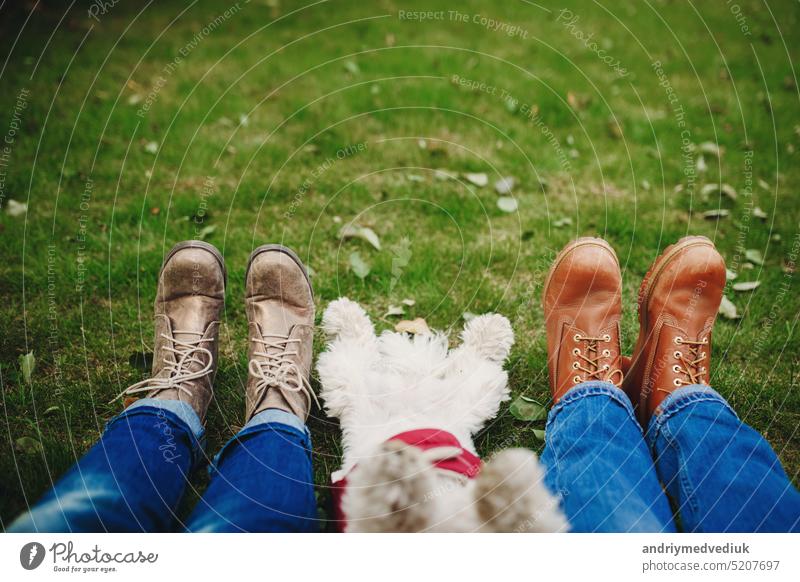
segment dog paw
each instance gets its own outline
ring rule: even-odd
[[[569,528],[568,523],[560,508],[559,499],[548,490],[544,483],[544,470],[534,453],[525,449],[517,448],[502,451],[486,464],[477,480],[475,492],[476,506],[484,530],[499,532],[566,532]]]
[[[348,485],[342,501],[342,509],[347,518],[347,532],[420,532],[428,526],[429,512],[426,503],[436,488],[429,462],[421,450],[398,441],[389,441],[382,444],[371,459],[361,461],[348,477]]]
[[[353,339],[374,337],[374,328],[367,314],[359,304],[345,297],[342,297],[330,303],[323,314],[322,327],[328,338],[332,339],[338,337]]]
[[[462,334],[463,345],[467,346],[478,352],[481,356],[492,362],[501,363],[506,359],[514,342],[514,334],[509,320],[502,315],[491,313],[478,316],[471,320],[466,324]]]

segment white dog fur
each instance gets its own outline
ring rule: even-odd
[[[388,439],[402,432],[423,428],[434,428],[452,433],[464,448],[475,454],[472,438],[510,397],[506,373],[502,367],[514,340],[509,320],[499,314],[486,314],[470,320],[461,333],[462,345],[448,352],[448,338],[440,333],[410,336],[386,331],[378,338],[369,317],[357,303],[343,297],[331,303],[323,315],[323,327],[330,341],[317,365],[322,387],[321,394],[328,415],[339,419],[343,433],[343,467],[333,475],[334,482],[347,475],[348,485],[341,502],[347,521],[347,531],[538,531],[543,532],[566,531],[568,526],[557,499],[543,484],[544,471],[534,453],[522,448],[502,451],[485,462],[478,478],[471,479],[433,466],[432,462],[453,456],[459,449],[444,447],[425,451]]]

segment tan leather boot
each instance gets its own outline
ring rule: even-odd
[[[221,312],[224,302],[226,274],[223,257],[215,247],[202,241],[185,241],[174,246],[165,259],[160,271],[155,306],[155,336],[152,377],[129,387],[121,396],[141,396],[159,399],[184,401],[191,405],[203,422],[213,394],[213,381],[217,367],[218,339]]]
[[[294,252],[280,245],[264,245],[252,252],[248,265],[246,276],[246,307],[249,325],[249,371],[246,395],[246,422],[259,412],[268,408],[278,408],[291,412],[304,421],[308,416],[312,399],[316,401],[309,379],[312,361],[315,310],[312,289],[305,267]]]
[[[580,238],[567,245],[556,258],[544,286],[543,299],[548,346],[548,360],[551,390],[556,402],[570,389],[581,382],[593,380],[607,381],[618,386],[623,382],[620,361],[621,274],[616,254],[606,241],[596,238]]]
[[[725,262],[708,238],[697,236],[690,236],[667,248],[654,263],[643,280],[639,294],[640,333],[623,386],[638,409],[640,421],[644,425],[666,397],[681,386],[708,383],[710,362],[711,332],[724,290],[726,275]]]

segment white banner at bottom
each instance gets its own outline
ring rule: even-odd
[[[660,535],[638,534],[371,534],[313,534],[0,534],[0,574],[3,580],[149,580],[217,580],[227,582],[242,580],[364,580],[379,581],[479,580],[493,582],[504,580],[638,580],[800,580],[799,536],[792,534],[680,534]]]

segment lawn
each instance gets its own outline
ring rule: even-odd
[[[361,302],[382,329],[392,328],[401,316],[385,315],[391,305],[414,299],[401,318],[421,318],[456,337],[466,314],[498,311],[511,318],[517,340],[508,364],[514,394],[549,404],[541,290],[548,265],[559,248],[578,235],[604,236],[617,249],[624,275],[623,347],[629,351],[637,337],[636,290],[650,263],[664,247],[687,233],[712,237],[737,277],[726,290],[740,317],[717,321],[711,382],[775,448],[794,482],[800,481],[800,337],[800,286],[793,268],[800,252],[800,113],[795,69],[800,6],[791,0],[688,3],[683,1],[605,2],[293,2],[282,0],[240,2],[29,2],[0,4],[0,297],[0,371],[2,446],[0,462],[0,523],[5,526],[90,447],[120,406],[110,400],[130,384],[144,378],[146,357],[152,350],[152,310],[157,272],[165,252],[180,239],[203,238],[223,251],[229,277],[215,398],[208,416],[210,454],[244,423],[244,382],[247,372],[243,276],[248,255],[259,243],[280,242],[295,248],[312,269],[318,317],[329,301],[344,295]],[[507,408],[477,439],[481,454],[511,445],[542,449],[541,424],[516,420]],[[325,517],[326,483],[340,456],[338,425],[316,410],[311,421],[321,516]],[[364,239],[339,237],[343,225],[370,227],[380,240],[380,250]],[[202,470],[194,478],[188,508],[207,482]],[[512,191],[501,198],[495,184],[513,177]],[[733,283],[759,281],[754,291],[735,291]],[[353,266],[353,252],[368,266],[368,275]]]

